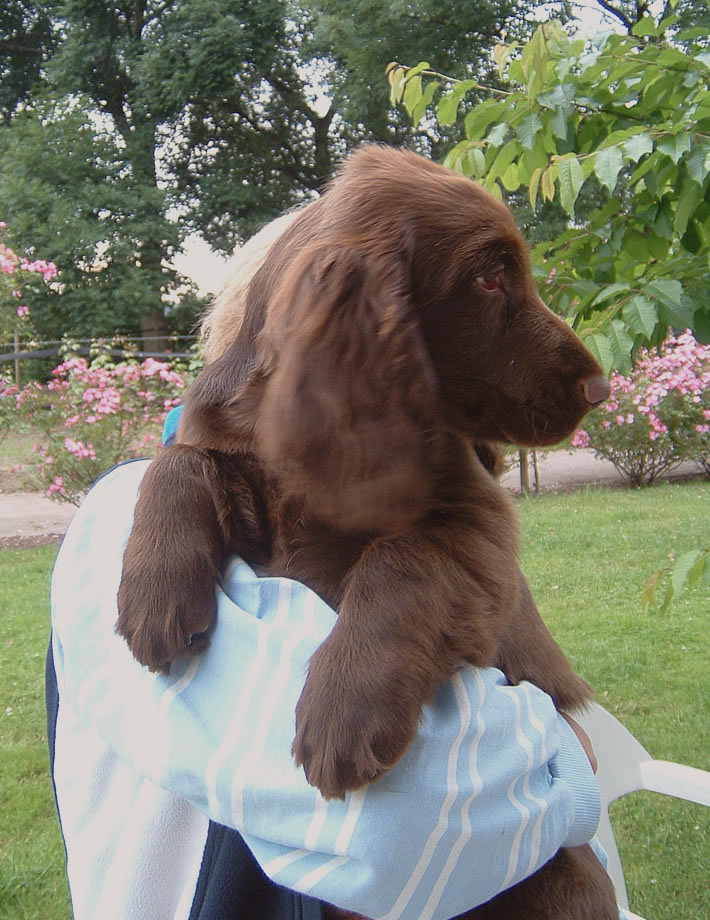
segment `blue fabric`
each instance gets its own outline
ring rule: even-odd
[[[375,918],[443,920],[485,900],[534,871],[562,845],[583,843],[594,834],[600,810],[596,781],[573,733],[547,696],[528,683],[511,688],[497,669],[462,668],[424,709],[418,737],[398,766],[371,786],[340,801],[324,802],[290,758],[295,705],[301,691],[309,657],[335,623],[335,613],[307,587],[283,578],[258,577],[243,560],[233,558],[217,588],[218,616],[207,652],[174,665],[169,676],[155,675],[140,667],[114,629],[123,548],[131,529],[134,504],[148,460],[114,469],[97,484],[74,519],[58,557],[52,582],[53,652],[60,702],[55,759],[57,795],[69,857],[70,883],[80,902],[91,906],[83,916],[125,920],[138,914],[110,912],[110,871],[93,876],[85,855],[100,850],[91,835],[101,837],[102,864],[122,867],[116,878],[147,916],[163,915],[149,904],[155,888],[136,862],[153,852],[147,841],[167,836],[173,846],[191,834],[204,845],[209,821],[239,830],[265,873],[280,885]],[[187,851],[178,902],[189,898],[186,878],[200,869]],[[161,868],[166,878],[160,897],[167,898],[171,866]],[[84,806],[90,788],[93,808]]]
[[[177,435],[177,431],[180,419],[183,409],[183,405],[178,405],[170,410],[165,418],[162,435],[163,444],[168,445],[174,443]]]

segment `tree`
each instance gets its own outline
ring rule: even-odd
[[[320,63],[321,75],[346,137],[353,142],[370,139],[400,143],[413,141],[412,126],[388,103],[386,81],[376,79],[392,61],[426,59],[437,69],[461,78],[472,76],[487,78],[490,67],[489,48],[505,33],[518,37],[529,36],[532,28],[526,17],[534,5],[516,0],[502,0],[471,5],[455,0],[417,0],[405,3],[398,0],[376,3],[365,0],[347,4],[347,16],[342,0],[304,0],[304,4],[312,13],[312,31],[306,45],[310,57]],[[430,134],[419,141],[436,146],[437,138]],[[562,10],[563,4],[552,4]]]
[[[0,128],[0,209],[9,221],[10,243],[27,257],[48,256],[60,270],[55,284],[36,292],[32,312],[35,330],[41,339],[56,339],[66,332],[82,337],[141,332],[141,318],[156,308],[173,279],[173,274],[162,266],[142,263],[145,241],[162,228],[161,250],[167,255],[177,247],[176,225],[164,220],[156,228],[155,213],[160,207],[160,191],[136,180],[128,170],[116,136],[94,117],[91,105],[80,97],[65,103],[46,98],[14,116],[13,125]]]
[[[309,89],[300,50],[303,25],[289,18],[289,4],[275,0],[244,2],[240,0],[183,0],[161,17],[153,51],[144,57],[142,74],[157,110],[175,109],[173,138],[163,151],[166,168],[175,180],[173,200],[185,228],[200,233],[216,248],[229,253],[236,243],[286,208],[316,193],[333,169],[330,131],[333,115],[318,108]]]
[[[54,4],[48,3],[39,6],[26,0],[4,0],[0,12],[0,117],[7,121],[15,109],[29,98],[34,85],[40,81],[44,63],[55,46],[58,38],[53,15]]]
[[[668,32],[678,25],[674,16],[657,23],[646,15],[627,34],[605,35],[588,47],[553,22],[539,27],[527,45],[499,44],[495,53],[500,75],[511,85],[506,91],[490,91],[488,98],[465,116],[465,138],[452,148],[445,161],[452,167],[479,179],[490,191],[501,197],[524,190],[533,209],[542,201],[559,201],[567,216],[567,227],[559,237],[538,244],[533,251],[535,271],[548,303],[570,321],[607,369],[630,367],[633,352],[643,344],[660,344],[669,328],[693,328],[700,341],[710,340],[710,301],[707,278],[710,239],[710,56],[704,48],[705,33],[679,32],[669,41]],[[390,76],[394,98],[405,99],[412,113],[427,90],[428,79],[415,69],[394,71]],[[447,87],[439,96],[435,112],[440,123],[455,122],[460,101],[472,87],[468,82],[446,84],[432,76],[434,82]],[[581,216],[576,209],[579,196],[587,183],[597,183],[604,191],[603,203]]]
[[[684,30],[696,27],[706,33],[710,24],[710,12],[704,0],[667,0],[657,18],[659,22],[667,19],[672,16],[676,17],[675,28]],[[652,3],[648,0],[596,0],[597,5],[606,15],[608,21],[621,26],[626,32],[631,33],[635,25],[651,15]]]
[[[431,0],[345,3],[340,0],[304,0],[299,4],[272,5],[273,16],[260,34],[269,36],[250,50],[252,64],[246,73],[236,72],[227,54],[215,54],[211,36],[201,34],[202,15],[187,2],[174,15],[186,22],[180,31],[192,37],[176,46],[175,57],[156,60],[156,66],[165,72],[155,81],[170,85],[174,73],[185,72],[190,95],[182,141],[170,161],[177,177],[186,224],[222,251],[230,251],[235,242],[287,208],[317,194],[347,151],[362,140],[418,144],[431,152],[436,141],[431,132],[416,131],[389,103],[384,75],[387,63],[406,53],[425,52],[435,61],[451,62],[450,48],[457,48],[468,70],[484,71],[489,60],[485,50],[501,29],[524,22],[523,13],[533,5],[516,0],[497,0],[472,7],[457,0]],[[186,61],[212,61],[214,92],[204,93]],[[259,21],[265,21],[257,3],[253,12]]]
[[[451,48],[457,49],[470,68],[488,60],[484,51],[501,29],[517,28],[531,4],[517,0],[494,0],[474,9],[459,1],[426,0],[405,4],[395,0],[386,3],[294,2],[287,0],[143,0],[130,4],[97,4],[89,0],[58,0],[38,5],[62,40],[47,47],[41,70],[60,95],[82,94],[109,120],[125,146],[125,157],[136,177],[155,185],[161,176],[177,191],[169,203],[180,208],[186,228],[203,230],[210,241],[227,251],[235,244],[235,221],[242,235],[297,201],[316,193],[347,149],[360,139],[385,140],[411,138],[413,131],[401,121],[394,132],[389,128],[386,88],[381,78],[388,61],[410,49],[417,53],[424,48],[435,61],[449,62]]]
[[[33,17],[46,31],[24,58],[3,57],[5,69],[24,89],[9,95],[7,133],[0,134],[0,214],[11,226],[18,249],[40,241],[51,243],[48,253],[64,273],[61,294],[46,306],[45,334],[103,332],[112,315],[99,304],[111,290],[117,331],[136,332],[143,316],[160,316],[174,299],[179,280],[167,266],[185,234],[196,231],[223,252],[284,209],[316,195],[348,149],[362,139],[404,142],[434,151],[448,133],[445,129],[417,131],[389,107],[383,73],[389,60],[420,49],[442,64],[452,62],[452,48],[466,61],[461,76],[488,72],[491,60],[485,49],[502,30],[524,31],[527,0],[491,0],[473,9],[459,0],[346,4],[332,0],[167,0],[97,3],[92,0],[52,0],[41,4],[11,0],[24,17],[16,32],[30,36]],[[70,268],[69,242],[76,241],[79,265]],[[53,142],[40,152],[40,135],[46,126]],[[105,187],[100,182],[101,168],[108,170]],[[26,161],[17,151],[28,144]],[[25,235],[31,214],[34,232]]]
[[[3,242],[7,228],[5,222],[0,222],[0,342],[6,346],[19,340],[32,337],[34,332],[30,308],[27,301],[33,302],[39,288],[53,281],[58,271],[53,263],[39,259],[31,260],[22,258]]]
[[[160,327],[165,296],[175,279],[166,264],[177,247],[178,237],[174,223],[168,220],[169,201],[159,177],[160,132],[179,112],[174,104],[160,106],[145,78],[144,58],[152,51],[157,52],[154,36],[160,28],[161,19],[176,4],[157,0],[139,0],[133,3],[96,3],[91,0],[65,0],[60,9],[64,38],[49,62],[48,72],[51,84],[68,98],[79,96],[92,104],[107,125],[122,160],[123,169],[118,183],[136,201],[132,217],[139,232],[124,234],[129,264],[141,270],[135,278],[140,281],[141,316],[150,317],[154,327]],[[116,214],[113,221],[120,227],[121,221]]]

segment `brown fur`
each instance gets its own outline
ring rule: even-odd
[[[543,306],[533,281],[525,247],[508,209],[473,183],[408,152],[366,146],[352,157],[321,199],[300,211],[266,255],[247,290],[243,320],[221,326],[237,337],[212,349],[215,357],[187,395],[178,441],[150,466],[142,486],[120,586],[118,628],[139,660],[156,670],[204,645],[214,611],[213,581],[231,552],[309,585],[340,612],[335,628],[313,657],[298,708],[293,754],[311,782],[328,798],[362,786],[397,762],[413,739],[422,705],[462,662],[501,665],[512,682],[528,679],[551,694],[560,708],[575,708],[589,699],[589,687],[574,674],[540,618],[517,562],[517,527],[511,503],[492,475],[499,460],[495,442],[548,446],[568,435],[586,412],[609,392],[599,366],[564,322]],[[472,918],[608,920],[616,916],[611,884],[596,860],[583,848],[562,852],[534,877],[464,916]]]

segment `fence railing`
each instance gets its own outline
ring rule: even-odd
[[[96,352],[99,345],[102,353],[120,359],[133,358],[141,359],[152,358],[159,360],[188,359],[194,357],[194,353],[183,350],[150,350],[133,347],[131,343],[145,343],[145,338],[123,338],[119,341],[126,342],[125,346],[104,344],[97,340],[81,340],[71,343],[71,353],[86,356]],[[22,362],[47,359],[60,356],[67,343],[59,340],[45,342],[29,343],[25,349],[18,343],[0,343],[0,365],[14,363],[16,385],[20,385],[22,374]],[[197,342],[198,336],[175,336],[168,339],[178,347],[181,343],[184,350],[186,344]],[[163,336],[160,343],[167,341]]]
[[[140,358],[192,358],[193,354],[188,352],[162,351],[158,352],[116,348],[103,348],[102,353],[112,356],[127,358],[131,357]],[[49,358],[60,354],[60,348],[48,348],[25,351],[0,353],[0,363],[29,359]],[[95,350],[87,346],[72,348],[72,353],[86,356]]]

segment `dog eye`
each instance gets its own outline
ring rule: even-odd
[[[504,281],[504,270],[502,266],[497,266],[493,271],[477,277],[477,282],[482,289],[488,292],[493,292],[502,288]]]

